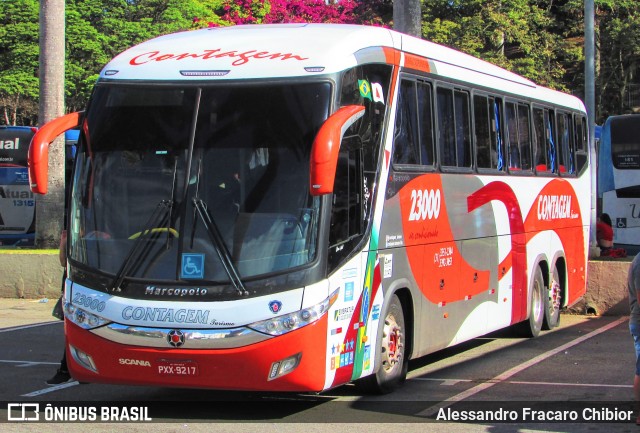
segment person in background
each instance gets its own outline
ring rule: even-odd
[[[60,365],[56,373],[53,377],[46,381],[46,384],[51,385],[55,385],[63,383],[68,381],[72,378],[67,368],[66,355],[66,343],[65,345],[65,350],[63,350],[63,355],[61,360]],[[62,282],[62,290],[64,291],[66,276],[66,247],[67,233],[64,229],[61,234],[60,246],[59,253],[60,263],[65,269],[63,273]]]
[[[613,231],[611,218],[608,214],[604,213],[598,217],[598,220],[596,226],[596,237],[598,245],[602,252],[609,250],[613,247]]]
[[[629,324],[630,332],[633,338],[634,342],[636,358],[634,382],[633,383],[634,397],[637,403],[640,404],[640,306],[638,302],[640,291],[640,253],[633,260],[629,269],[627,284],[629,297],[630,309],[630,317]],[[640,413],[636,419],[636,424],[640,425]]]
[[[60,263],[64,270],[62,278],[62,285],[61,290],[64,292],[67,274],[66,269],[67,259],[66,255],[67,245],[67,241],[66,218],[68,213],[69,195],[69,189],[72,172],[71,168],[76,154],[79,131],[68,131],[65,135],[66,140],[65,147],[65,201],[63,229],[61,235],[59,249],[59,257]],[[66,339],[63,351],[63,355],[58,369],[54,376],[47,380],[45,384],[54,385],[64,383],[70,380],[71,376],[68,370],[66,358]],[[65,320],[63,315],[60,320]]]

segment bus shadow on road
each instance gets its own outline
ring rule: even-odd
[[[540,400],[540,395],[528,393],[525,387],[513,401],[488,401],[486,395],[479,394],[454,402],[447,402],[443,395],[429,394],[429,383],[439,385],[437,377],[454,377],[458,374],[477,368],[477,361],[500,366],[481,378],[467,380],[466,389],[479,385],[523,362],[523,350],[527,352],[526,359],[530,359],[553,348],[558,347],[605,324],[612,322],[616,318],[585,318],[569,320],[554,330],[544,332],[536,339],[522,338],[509,329],[500,331],[433,353],[410,362],[409,379],[403,387],[388,395],[368,395],[352,383],[318,394],[286,393],[265,393],[187,389],[157,388],[152,394],[145,394],[145,403],[149,404],[154,420],[161,422],[245,422],[320,423],[324,422],[347,423],[395,422],[412,423],[439,423],[443,421],[478,423],[470,420],[451,420],[450,413],[467,413],[480,411],[494,418],[490,428],[492,432],[513,431],[513,419],[495,419],[503,414],[521,414],[525,407],[535,410],[558,410],[581,411],[586,404],[596,404],[603,407],[617,404],[620,410],[629,406],[630,402],[616,402],[576,401],[572,402]],[[558,431],[559,424],[550,424],[548,429],[544,424],[532,423],[532,427],[539,431]],[[562,424],[561,431],[574,432],[584,431],[584,424],[574,426]],[[494,348],[486,346],[496,343],[502,344]],[[517,423],[527,423],[518,417]],[[327,419],[327,413],[332,413],[331,420]]]

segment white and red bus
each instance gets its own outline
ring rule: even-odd
[[[321,391],[354,381],[379,392],[391,391],[405,379],[409,360],[513,324],[531,336],[558,324],[560,310],[584,295],[590,215],[590,184],[585,108],[577,98],[541,87],[519,76],[459,52],[385,29],[345,25],[300,24],[239,26],[192,31],[156,38],[123,52],[103,68],[86,111],[67,115],[44,126],[29,149],[32,190],[46,193],[47,146],[56,135],[71,127],[81,126],[69,205],[65,328],[70,371],[79,381],[241,390]]]

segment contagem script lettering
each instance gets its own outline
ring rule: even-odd
[[[162,53],[159,51],[152,51],[135,56],[129,61],[130,65],[137,66],[152,62],[157,62],[169,60],[199,59],[206,60],[223,58],[227,57],[233,60],[230,65],[237,66],[245,64],[251,59],[286,60],[296,60],[300,61],[309,59],[295,54],[253,50],[243,51],[231,50],[226,52],[218,48],[216,49],[207,49],[197,53],[186,52],[177,54],[171,53]]]

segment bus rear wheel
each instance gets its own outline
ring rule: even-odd
[[[384,322],[381,334],[377,339],[377,345],[379,356],[379,367],[376,373],[359,380],[355,383],[359,388],[368,393],[385,394],[391,392],[397,388],[405,381],[408,367],[408,361],[405,357],[405,334],[406,332],[404,314],[400,301],[397,295],[393,295],[384,316]]]
[[[554,267],[551,280],[549,285],[549,289],[544,297],[545,303],[545,312],[542,327],[543,330],[550,330],[558,326],[560,322],[560,310],[562,303],[562,294],[558,269]]]
[[[545,288],[543,275],[540,267],[537,267],[535,273],[532,287],[531,288],[531,301],[530,305],[529,318],[523,322],[519,323],[516,328],[519,334],[525,337],[534,338],[538,336],[542,328],[545,312],[545,296],[546,288]]]

